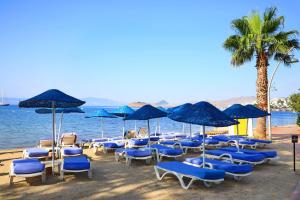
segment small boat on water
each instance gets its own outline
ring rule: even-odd
[[[1,97],[2,95],[1,99],[0,106],[9,106],[10,104],[4,102],[4,96],[2,91],[2,93]]]

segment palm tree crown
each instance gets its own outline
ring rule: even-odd
[[[245,16],[239,19],[232,20],[232,27],[237,33],[228,37],[224,43],[224,48],[232,52],[232,56],[231,63],[235,66],[239,66],[252,59],[256,55],[265,54],[268,59],[274,57],[275,60],[282,60],[287,66],[290,62],[292,57],[284,55],[289,51],[290,48],[294,48],[299,49],[299,41],[294,37],[299,33],[295,30],[285,32],[281,30],[284,26],[284,17],[282,16],[276,17],[277,8],[269,8],[264,11],[263,18],[261,18],[258,12],[254,12],[249,16]]]

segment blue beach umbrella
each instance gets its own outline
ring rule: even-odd
[[[203,129],[203,168],[205,165],[205,126],[220,127],[230,126],[233,125],[238,124],[238,122],[228,116],[221,111],[217,108],[209,103],[204,101],[195,104],[191,106],[184,112],[180,113],[176,118],[176,121],[192,124],[202,125]]]
[[[263,117],[268,115],[268,113],[257,108],[251,105],[245,106],[244,106],[240,104],[233,104],[233,105],[223,111],[226,115],[235,119],[241,119],[256,118]],[[239,133],[238,124],[237,126],[237,142],[238,144],[237,147],[239,153]]]
[[[55,135],[57,146],[58,144],[62,128],[62,126],[63,118],[64,114],[75,113],[85,113],[82,109],[77,107],[72,107],[74,108],[60,108],[56,109],[56,113],[61,113],[60,122],[58,133],[59,134],[54,133],[57,135]],[[36,109],[35,112],[39,114],[51,114],[52,112],[52,110],[48,108],[38,108],[40,109]]]
[[[122,106],[118,107],[117,109],[115,109],[111,112],[110,113],[116,116],[121,117],[123,118],[123,129],[122,127],[123,138],[125,135],[125,122],[124,118],[127,116],[133,113],[134,113],[134,111],[131,107],[127,106]],[[136,126],[135,124],[135,128],[136,130]]]
[[[102,139],[104,134],[103,127],[103,118],[116,118],[116,116],[110,113],[108,113],[105,109],[102,109],[98,110],[95,114],[95,115],[85,117],[88,118],[96,118],[94,117],[100,118],[100,128],[102,137]]]
[[[179,121],[177,119],[181,117],[192,105],[191,103],[187,103],[180,105],[172,108],[172,111],[171,109],[168,115],[169,118],[175,121]],[[184,134],[185,125],[184,127],[185,123],[183,123],[182,131]],[[191,125],[190,123],[190,137],[192,136]]]
[[[166,113],[150,105],[146,105],[137,110],[133,113],[125,118],[125,120],[147,120],[148,130],[148,134],[149,142],[150,140],[150,124],[149,120],[152,119],[166,117],[167,115]],[[149,143],[150,146],[150,142]]]
[[[271,115],[271,114],[265,111],[260,109],[253,105],[249,104],[245,106],[245,107],[251,111],[253,115],[252,114],[252,118],[256,118],[263,117],[270,115]]]
[[[57,108],[65,108],[78,107],[84,104],[85,102],[68,95],[56,89],[50,89],[38,95],[26,100],[19,102],[19,107],[26,108],[51,108],[52,110],[52,119],[53,117],[52,126],[52,136],[53,138],[52,153],[54,153],[55,133],[55,113]],[[52,157],[52,172],[54,175],[54,154]]]

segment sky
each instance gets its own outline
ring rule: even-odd
[[[248,62],[239,68],[235,68],[230,65],[230,53],[223,49],[222,45],[226,38],[234,33],[230,25],[232,20],[249,14],[254,10],[262,12],[268,7],[277,6],[279,15],[285,16],[285,30],[295,29],[300,31],[299,14],[300,0],[243,0],[229,0],[225,1],[213,0],[208,1],[192,0],[85,0],[53,0],[49,1],[13,0],[1,0],[0,5],[0,87],[7,97],[27,98],[38,94],[48,89],[55,88],[78,98],[91,97],[107,98],[121,102],[130,102],[137,101],[154,102],[164,99],[172,103],[206,100],[217,100],[243,96],[256,96],[255,86],[256,74],[255,62]],[[281,65],[275,78],[271,97],[286,97],[300,88],[300,63],[296,63],[290,69]],[[270,61],[269,76],[277,63]],[[296,51],[295,56],[300,58],[300,53]]]

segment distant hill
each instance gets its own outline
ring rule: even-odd
[[[148,104],[149,103],[141,102],[131,102],[133,103],[129,103],[128,106],[131,107],[135,108],[139,108],[143,106]]]
[[[254,104],[256,101],[256,97],[252,96],[248,96],[244,97],[238,97],[222,100],[213,100],[209,101],[211,100],[208,101],[214,105],[219,108],[224,109],[233,104]]]
[[[169,103],[167,101],[163,100],[160,101],[154,104],[157,108],[159,106],[164,107],[168,107]]]

